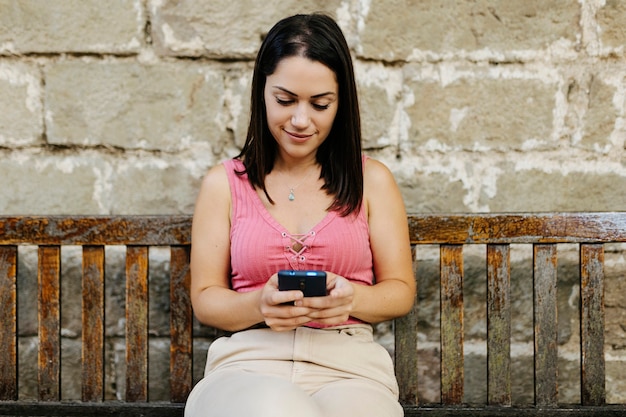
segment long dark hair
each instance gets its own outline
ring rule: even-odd
[[[286,57],[299,56],[322,63],[335,73],[339,89],[338,108],[329,136],[318,149],[316,157],[321,167],[321,176],[324,180],[324,188],[329,195],[334,196],[334,201],[328,209],[339,211],[343,216],[356,212],[360,209],[363,195],[363,173],[362,169],[360,116],[356,85],[351,55],[345,38],[340,28],[332,18],[326,15],[317,13],[306,15],[295,15],[281,20],[269,31],[262,44],[256,58],[252,81],[251,102],[251,117],[245,144],[237,158],[242,159],[250,182],[253,186],[263,190],[272,204],[265,186],[265,177],[273,168],[277,150],[277,143],[273,138],[268,127],[264,97],[264,92],[267,76],[273,74],[279,62]]]

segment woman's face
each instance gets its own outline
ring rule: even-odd
[[[279,152],[283,157],[292,158],[300,158],[313,155],[328,136],[331,130],[338,109],[338,86],[334,72],[322,63],[298,56],[286,58],[279,62],[274,73],[267,77],[264,92],[268,127],[279,146]]]

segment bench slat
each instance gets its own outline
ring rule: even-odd
[[[126,402],[143,402],[148,400],[148,251],[148,246],[128,246],[126,253]]]
[[[583,405],[603,405],[605,401],[605,370],[604,347],[604,249],[602,244],[581,244],[580,252],[581,300],[581,400]]]
[[[403,404],[418,404],[418,371],[417,348],[418,322],[418,316],[417,293],[412,308],[407,315],[394,321],[394,337],[395,343],[394,354],[396,374],[400,390],[399,400]],[[417,270],[417,263],[415,255],[416,249],[414,245],[411,249],[412,253],[414,277]]]
[[[622,405],[608,405],[600,407],[587,407],[573,406],[551,407],[547,408],[539,407],[514,407],[492,406],[460,406],[448,407],[436,405],[432,406],[406,406],[404,410],[404,417],[421,417],[425,416],[444,417],[522,417],[526,416],[543,417],[570,417],[574,416],[585,417],[622,417],[626,416],[626,408]]]
[[[40,401],[60,401],[60,365],[61,361],[60,316],[60,246],[39,246],[38,251],[38,279],[39,345],[38,367],[39,397]]]
[[[456,244],[466,243],[471,244],[506,243],[566,243],[626,241],[626,217],[623,212],[587,213],[568,212],[564,213],[482,214],[417,214],[408,216],[411,243],[434,244]]]
[[[493,245],[489,244],[487,248],[487,358],[488,365],[487,370],[488,379],[487,386],[488,403],[492,405],[511,405],[511,358],[510,354],[511,340],[511,311],[510,288],[510,245]]]
[[[104,303],[104,278],[105,250],[104,246],[83,246],[82,282],[82,400],[88,402],[104,401],[104,316],[105,312]]]
[[[539,406],[553,407],[557,405],[558,398],[557,363],[558,334],[557,319],[557,250],[555,244],[535,244],[534,249],[534,335],[535,339],[534,343],[535,355],[534,363],[535,373],[535,403]]]
[[[191,244],[191,216],[187,215],[171,216],[157,216],[50,216],[46,217],[38,216],[0,217],[0,244],[70,245],[146,245],[150,246],[184,244]]]
[[[172,246],[170,250],[171,254],[170,268],[171,272],[170,287],[170,301],[171,305],[170,322],[171,335],[170,356],[170,397],[172,402],[185,402],[193,386],[192,363],[192,336],[193,316],[189,294],[191,277],[189,268],[190,248],[186,246]]]
[[[0,335],[0,400],[17,400],[18,395],[17,376],[17,325],[16,321],[17,303],[17,284],[16,280],[17,268],[17,246],[0,246],[0,326],[1,330]]]
[[[441,275],[441,398],[442,404],[462,404],[464,391],[464,366],[463,345],[464,341],[463,320],[463,247],[459,245],[441,245],[440,251]]]
[[[183,417],[184,413],[184,404],[175,404],[167,402],[133,403],[127,403],[119,401],[112,401],[88,403],[72,402],[32,402],[28,401],[20,402],[0,402],[0,415],[13,417],[18,416],[31,417],[35,416],[56,417],[101,417],[105,416],[118,417]]]

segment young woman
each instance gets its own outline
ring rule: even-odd
[[[409,311],[416,296],[405,211],[401,194],[389,170],[382,163],[362,155],[359,108],[351,58],[345,38],[334,20],[322,14],[298,15],[281,20],[271,29],[258,52],[253,75],[250,125],[244,147],[238,156],[211,169],[202,183],[193,219],[191,265],[191,298],[196,317],[202,323],[234,333],[216,340],[210,347],[204,377],[194,388],[185,407],[185,416],[288,417],[402,416],[391,358],[384,348],[373,341],[371,324],[402,316]],[[327,296],[305,297],[301,290],[279,291],[277,274],[278,270],[319,270],[327,272]]]

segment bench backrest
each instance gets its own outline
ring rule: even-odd
[[[66,245],[78,245],[83,247],[82,272],[82,400],[88,402],[102,401],[104,397],[104,278],[105,246],[126,245],[126,386],[125,401],[130,402],[146,402],[148,398],[148,258],[150,246],[169,246],[171,251],[170,280],[170,331],[171,337],[170,380],[171,402],[184,402],[192,386],[192,312],[189,297],[189,258],[191,218],[187,216],[144,216],[96,217],[61,216],[57,217],[0,217],[0,351],[6,353],[0,356],[0,400],[16,400],[18,396],[17,387],[17,273],[17,245],[38,245],[38,283],[39,335],[38,388],[39,401],[61,401],[61,385],[60,247]]]
[[[65,245],[82,245],[82,400],[88,402],[104,401],[104,250],[107,245],[126,245],[126,402],[146,402],[148,397],[148,255],[150,247],[170,247],[170,383],[171,403],[183,403],[192,387],[192,337],[193,319],[189,295],[190,216],[54,216],[50,217],[0,217],[0,353],[0,401],[18,399],[17,344],[17,246],[38,245],[39,362],[38,367],[39,400],[61,401],[60,248]],[[556,287],[557,243],[580,243],[581,355],[582,405],[601,405],[605,403],[604,314],[604,243],[626,241],[626,213],[547,213],[542,214],[421,214],[408,216],[411,243],[414,250],[421,244],[440,245],[441,325],[441,403],[461,404],[464,392],[463,253],[465,245],[486,244],[487,300],[488,403],[495,405],[511,405],[511,354],[510,244],[533,244],[535,403],[540,406],[555,406],[557,402],[557,358]],[[395,362],[403,404],[418,404],[417,339],[418,303],[409,315],[395,321]]]

